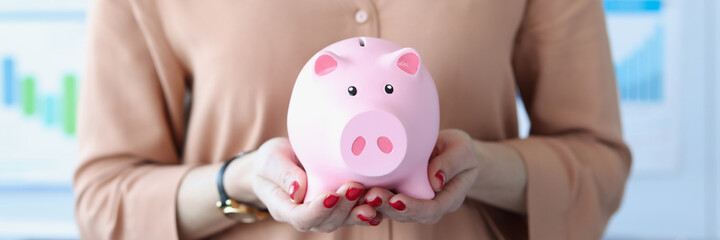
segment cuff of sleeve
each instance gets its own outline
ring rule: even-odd
[[[519,152],[524,162],[527,176],[526,197],[528,224],[528,234],[531,239],[558,239],[558,235],[566,232],[566,224],[570,203],[569,169],[571,162],[562,162],[569,157],[560,155],[564,153],[570,154],[561,142],[555,139],[536,137],[532,137],[525,139],[514,139],[502,142]]]
[[[135,219],[135,221],[127,221],[128,229],[134,229],[126,233],[128,239],[179,239],[177,228],[177,192],[182,179],[189,170],[196,165],[180,165],[174,166],[162,165],[146,166],[145,169],[134,171],[132,175],[141,176],[142,180],[135,183],[142,184],[142,187],[132,187],[128,189],[128,195],[135,195],[138,197],[129,197],[127,201],[137,201],[128,205],[133,206],[142,206],[125,209],[125,215],[130,216],[144,216],[151,219]]]

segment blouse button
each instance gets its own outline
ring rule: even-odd
[[[358,10],[355,15],[355,18],[356,22],[361,24],[366,22],[368,20],[368,16],[367,12],[366,12],[362,10]]]

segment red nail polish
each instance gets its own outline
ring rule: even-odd
[[[361,189],[350,187],[346,192],[346,198],[351,201],[353,201],[360,197],[361,193],[362,193],[362,189]]]
[[[372,218],[366,217],[361,214],[358,214],[358,218],[362,221],[364,222],[368,222],[368,221],[372,220]]]
[[[435,178],[436,176],[440,181],[441,185],[440,186],[441,190],[444,186],[446,178],[446,176],[444,172],[444,171],[441,170],[439,171],[435,174]]]
[[[382,200],[378,197],[376,196],[374,200],[370,201],[367,201],[368,204],[374,207],[377,207],[381,205],[382,204]]]
[[[376,226],[380,224],[381,220],[377,221],[375,221],[374,219],[368,223],[372,226]]]
[[[389,204],[394,208],[399,211],[403,211],[406,207],[404,203],[402,201],[398,200],[392,203]]]
[[[325,199],[323,203],[326,208],[331,208],[334,206],[335,206],[339,199],[339,197],[335,195],[328,195]]]
[[[290,198],[294,200],[295,200],[295,196],[294,196],[296,192],[299,187],[299,183],[296,181],[294,181],[290,186],[288,190]]]

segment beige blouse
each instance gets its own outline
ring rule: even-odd
[[[412,0],[307,0],[301,1],[241,0],[91,0],[88,66],[81,88],[78,127],[81,161],[75,176],[77,223],[84,239],[177,239],[176,194],[183,175],[194,166],[221,161],[239,152],[256,148],[267,139],[286,135],[286,112],[293,84],[300,69],[311,56],[326,45],[352,36],[374,36],[417,49],[435,80],[440,96],[441,128],[460,128],[476,139],[504,143],[520,152],[527,169],[527,215],[517,215],[468,198],[458,211],[445,215],[436,225],[387,221],[376,227],[344,227],[332,233],[300,233],[287,224],[270,221],[247,225],[239,224],[213,237],[219,239],[439,239],[449,237],[456,239],[591,239],[601,237],[608,221],[620,204],[631,161],[630,152],[622,140],[615,83],[601,0]],[[515,98],[519,90],[532,123],[530,138],[518,139]],[[190,108],[183,107],[190,98]]]

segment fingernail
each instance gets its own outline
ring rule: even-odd
[[[329,194],[325,199],[323,203],[326,208],[331,208],[334,206],[335,206],[339,199],[339,197],[335,195]]]
[[[362,221],[364,222],[368,222],[368,221],[372,220],[372,218],[366,217],[361,214],[358,214],[358,218]]]
[[[294,196],[296,192],[299,187],[299,183],[296,181],[294,181],[290,186],[288,190],[290,198],[294,200],[295,200],[295,196]]]
[[[368,204],[374,207],[377,207],[381,205],[382,204],[382,200],[378,197],[376,196],[374,200],[370,201],[367,201]]]
[[[358,199],[362,192],[362,189],[361,189],[350,187],[346,192],[346,198],[351,201]]]
[[[406,207],[404,203],[402,201],[398,200],[392,203],[389,204],[394,208],[399,211],[403,211]]]
[[[440,170],[435,175],[440,181],[440,188],[441,190],[444,186],[446,178],[444,171]]]
[[[377,220],[377,221],[374,219],[368,223],[372,226],[376,226],[380,224],[381,220]]]

